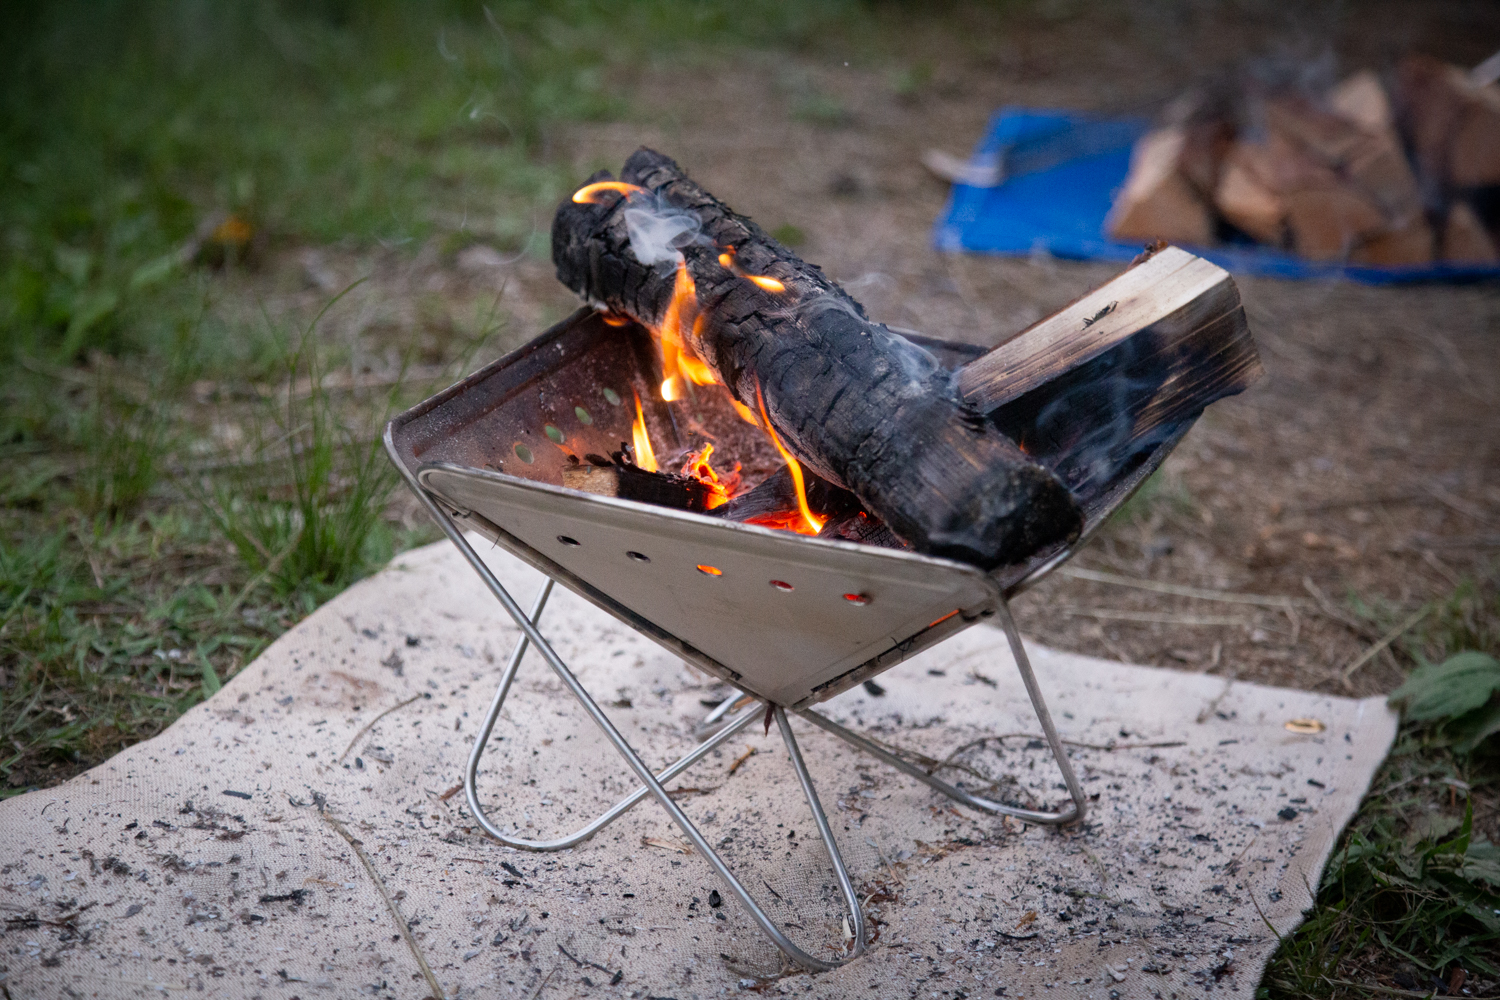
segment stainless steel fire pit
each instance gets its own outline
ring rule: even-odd
[[[1006,602],[1072,555],[1159,465],[1191,425],[1187,422],[1082,502],[1088,519],[1082,539],[989,575],[965,564],[899,550],[817,538],[564,489],[561,472],[576,457],[614,452],[629,440],[638,397],[651,435],[663,452],[685,444],[677,421],[694,420],[720,438],[720,452],[750,454],[759,433],[736,419],[726,393],[714,386],[701,390],[689,406],[671,406],[656,399],[657,350],[644,327],[611,325],[585,308],[521,348],[390,421],[385,433],[386,448],[404,478],[523,632],[501,676],[497,692],[471,753],[464,781],[468,805],[479,825],[504,844],[530,850],[560,850],[587,839],[647,796],[657,800],[778,948],[798,964],[813,971],[831,969],[863,952],[866,934],[862,911],[788,721],[789,711],[963,804],[1036,824],[1066,824],[1083,819],[1086,802],[1047,709]],[[1001,624],[1072,802],[1058,811],[1030,810],[988,800],[958,789],[810,708],[985,618]],[[797,946],[774,924],[663,786],[766,712],[774,716],[843,892],[855,939],[845,955],[820,959]],[[551,841],[524,840],[504,833],[483,811],[476,786],[479,761],[528,646],[534,645],[633,770],[642,787],[572,835]],[[738,689],[705,720],[715,723],[745,696],[756,701],[672,766],[654,775],[543,636],[538,625],[554,582],[562,584],[690,662]],[[464,536],[476,530],[550,578],[528,615],[483,563]],[[957,363],[974,356],[972,347],[924,341],[940,358]]]

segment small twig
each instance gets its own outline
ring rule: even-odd
[[[1195,720],[1196,724],[1202,724],[1217,711],[1219,706],[1223,699],[1229,692],[1236,678],[1232,675],[1225,679],[1224,688],[1200,711]]]
[[[554,968],[542,979],[528,996],[525,1000],[535,1000],[557,972],[559,967],[554,965]]]
[[[729,769],[728,774],[732,775],[752,756],[758,752],[756,748],[752,747],[747,747],[746,751],[732,762]]]
[[[420,967],[435,1000],[444,1000],[444,995],[441,987],[419,948],[415,939],[380,876],[362,847],[362,842],[353,837],[340,822],[324,810],[319,809],[319,814],[327,824],[349,844],[361,861],[383,899],[399,930]]]
[[[1356,671],[1386,648],[1396,639],[1416,625],[1433,610],[1431,606],[1424,606],[1410,616],[1384,635],[1351,663],[1341,671],[1341,680],[1346,687],[1351,687],[1350,680]]]
[[[1366,624],[1359,621],[1336,607],[1322,590],[1315,585],[1310,576],[1303,576],[1303,587],[1314,597],[1320,611],[1328,618],[1348,628],[1357,634],[1370,640],[1378,638],[1378,632]]]
[[[690,845],[661,838],[642,836],[641,841],[642,846],[653,847],[666,850],[685,855],[692,854],[694,849]]]
[[[438,796],[438,799],[445,802],[464,788],[463,782],[453,786]]]
[[[414,702],[428,696],[419,693],[382,712],[357,732],[343,753],[338,759],[338,763],[342,763],[360,739],[377,723],[386,716]]]

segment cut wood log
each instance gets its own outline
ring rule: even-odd
[[[1493,264],[1500,260],[1495,240],[1485,227],[1474,209],[1466,201],[1456,201],[1450,206],[1443,229],[1442,258],[1445,262],[1465,264]]]
[[[1293,249],[1301,256],[1314,261],[1333,261],[1347,258],[1356,247],[1389,228],[1384,214],[1361,194],[1349,186],[1294,191],[1286,195],[1287,223]]]
[[[1057,313],[1018,334],[960,370],[957,385],[967,401],[1021,441],[1027,452],[1053,469],[1085,503],[1113,476],[1215,400],[1241,392],[1259,378],[1263,371],[1233,278],[1221,268],[1176,247],[1168,247]]]
[[[1350,259],[1355,263],[1386,267],[1413,266],[1431,263],[1435,256],[1434,234],[1431,226],[1420,212],[1403,225],[1372,237],[1354,249]]]
[[[1286,204],[1279,194],[1263,182],[1248,160],[1254,155],[1248,152],[1251,147],[1238,146],[1228,157],[1214,196],[1214,204],[1228,222],[1260,242],[1273,246],[1281,246],[1285,241]]]
[[[1281,99],[1267,104],[1267,120],[1273,136],[1282,138],[1383,211],[1389,224],[1402,225],[1422,208],[1417,184],[1397,135],[1391,128],[1366,128],[1336,113],[1325,111],[1304,100]],[[1281,186],[1283,191],[1313,187],[1325,187],[1329,184],[1304,182]],[[1378,118],[1380,111],[1356,109],[1360,113]]]
[[[643,148],[629,158],[622,176],[630,195],[614,191],[560,206],[552,226],[553,257],[559,280],[591,301],[675,337],[750,415],[761,414],[781,444],[811,472],[854,493],[863,505],[919,550],[990,568],[1019,561],[1049,544],[1075,537],[1082,527],[1082,512],[1061,482],[965,405],[932,355],[866,318],[861,306],[837,285],[693,182],[667,157]]]
[[[676,509],[702,512],[709,511],[711,503],[718,499],[711,488],[697,479],[668,473],[647,471],[621,462],[606,463],[601,460],[598,464],[591,462],[565,467],[562,472],[563,486],[596,495],[637,501]]]
[[[1419,171],[1430,186],[1464,188],[1500,184],[1500,83],[1476,84],[1464,70],[1424,55],[1411,55],[1402,60],[1397,69],[1397,102],[1400,117],[1411,140]]]
[[[1346,78],[1329,92],[1328,103],[1333,112],[1373,134],[1395,133],[1395,117],[1393,108],[1385,87],[1376,73],[1370,70],[1362,70]]]
[[[1116,240],[1145,241],[1157,239],[1200,245],[1211,243],[1213,235],[1213,220],[1208,206],[1179,168],[1183,157],[1186,135],[1182,128],[1174,127],[1152,132],[1138,140],[1132,152],[1129,171],[1124,185],[1105,222],[1107,232]]]

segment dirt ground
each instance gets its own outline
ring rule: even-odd
[[[1377,654],[1344,681],[1343,672],[1381,636],[1381,627],[1349,613],[1351,595],[1383,611],[1388,624],[1467,580],[1492,578],[1500,549],[1500,293],[1495,283],[1372,288],[1351,284],[1244,279],[1239,282],[1268,375],[1249,393],[1213,406],[1168,462],[1164,486],[1077,558],[1073,567],[1147,582],[1144,588],[1058,574],[1017,603],[1022,630],[1055,648],[1237,679],[1360,696],[1390,691],[1404,676],[1396,657]],[[550,137],[551,152],[581,178],[602,165],[615,169],[641,143],[669,153],[708,188],[769,229],[793,224],[807,236],[798,251],[850,288],[875,318],[949,339],[991,344],[1112,277],[1114,265],[940,254],[929,236],[948,191],[918,163],[924,148],[967,152],[996,108],[1009,104],[1146,111],[1201,73],[1247,52],[1272,51],[1286,38],[1242,10],[1175,23],[1074,17],[1059,3],[1060,17],[964,38],[913,30],[911,59],[931,65],[930,79],[903,87],[884,68],[782,54],[751,54],[734,66],[683,64],[642,67],[618,81],[635,111],[626,121],[570,127]],[[369,343],[373,365],[390,338],[443,337],[435,314],[465,314],[502,287],[501,307],[512,318],[501,346],[520,343],[577,306],[553,276],[545,245],[550,216],[539,209],[532,248],[512,255],[479,244],[450,254],[432,248],[412,257],[293,250],[262,278],[289,302],[322,300],[341,281],[374,271],[350,331]],[[1372,64],[1407,42],[1459,61],[1477,62],[1495,45],[1497,16],[1475,4],[1363,5],[1359,24],[1312,19],[1347,68]],[[1295,600],[1295,607],[1189,598],[1145,588],[1159,583]]]

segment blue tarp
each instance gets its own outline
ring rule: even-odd
[[[933,234],[937,249],[1019,255],[1043,252],[1065,259],[1128,261],[1141,251],[1140,244],[1115,242],[1104,232],[1103,221],[1129,170],[1130,144],[1079,156],[1040,171],[1011,178],[996,188],[983,188],[955,185]],[[1184,247],[1235,273],[1290,278],[1345,278],[1370,285],[1435,280],[1464,280],[1500,276],[1500,266],[1438,264],[1390,268],[1309,262],[1286,252],[1247,242],[1239,245]],[[1005,108],[994,116],[974,156],[993,155],[1008,146],[1062,135],[1087,119],[1068,113],[1043,109]]]

